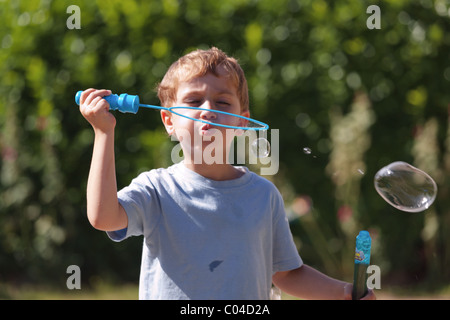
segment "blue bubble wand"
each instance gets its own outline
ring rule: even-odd
[[[176,106],[168,108],[160,106],[145,104],[141,104],[140,101],[139,96],[124,93],[119,95],[113,94],[103,97],[110,105],[110,110],[117,110],[123,113],[131,113],[136,114],[140,107],[162,110],[167,110],[174,114],[184,117],[191,120],[209,124],[215,126],[233,129],[244,130],[268,130],[269,126],[263,122],[247,117],[223,111],[216,110],[212,110],[213,112],[227,115],[239,118],[245,120],[248,124],[245,126],[234,126],[211,122],[201,119],[190,117],[180,112],[180,110],[187,110],[200,109],[196,107]],[[79,105],[82,91],[78,91],[75,96],[75,102]]]
[[[369,232],[364,230],[359,232],[358,236],[356,238],[355,254],[354,267],[354,277],[352,295],[352,300],[358,300],[365,296],[368,292],[367,283],[367,269],[370,263],[371,244],[371,240]]]

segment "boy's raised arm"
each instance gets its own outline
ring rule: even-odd
[[[114,130],[116,122],[115,118],[109,111],[109,103],[101,97],[111,94],[110,90],[102,90],[88,89],[82,93],[80,100],[80,112],[93,127],[95,135],[94,146],[87,187],[87,214],[90,222],[94,228],[105,231],[113,231],[122,229],[127,227],[128,219],[125,211],[118,201],[117,194],[117,186],[115,170],[114,145]]]

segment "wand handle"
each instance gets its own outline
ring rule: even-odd
[[[368,231],[360,231],[359,235],[356,238],[354,269],[354,276],[352,296],[352,300],[358,300],[365,296],[368,292],[367,283],[367,268],[370,263],[371,239]]]

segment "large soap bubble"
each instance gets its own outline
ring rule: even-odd
[[[375,188],[384,200],[397,209],[407,212],[420,212],[429,208],[434,201],[437,193],[437,186],[434,180],[426,173],[405,162],[398,161],[392,163],[378,171],[375,176],[374,181]]]

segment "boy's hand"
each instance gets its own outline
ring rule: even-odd
[[[114,130],[116,124],[116,120],[114,116],[109,112],[109,104],[103,97],[111,94],[112,92],[109,90],[98,90],[91,88],[86,90],[81,94],[80,101],[80,111],[84,117],[92,126],[96,132],[109,133]]]
[[[344,288],[344,299],[347,300],[352,300],[352,294],[353,286],[351,283],[347,283]],[[373,290],[371,289],[369,289],[366,295],[361,298],[361,300],[376,300],[376,297]]]

